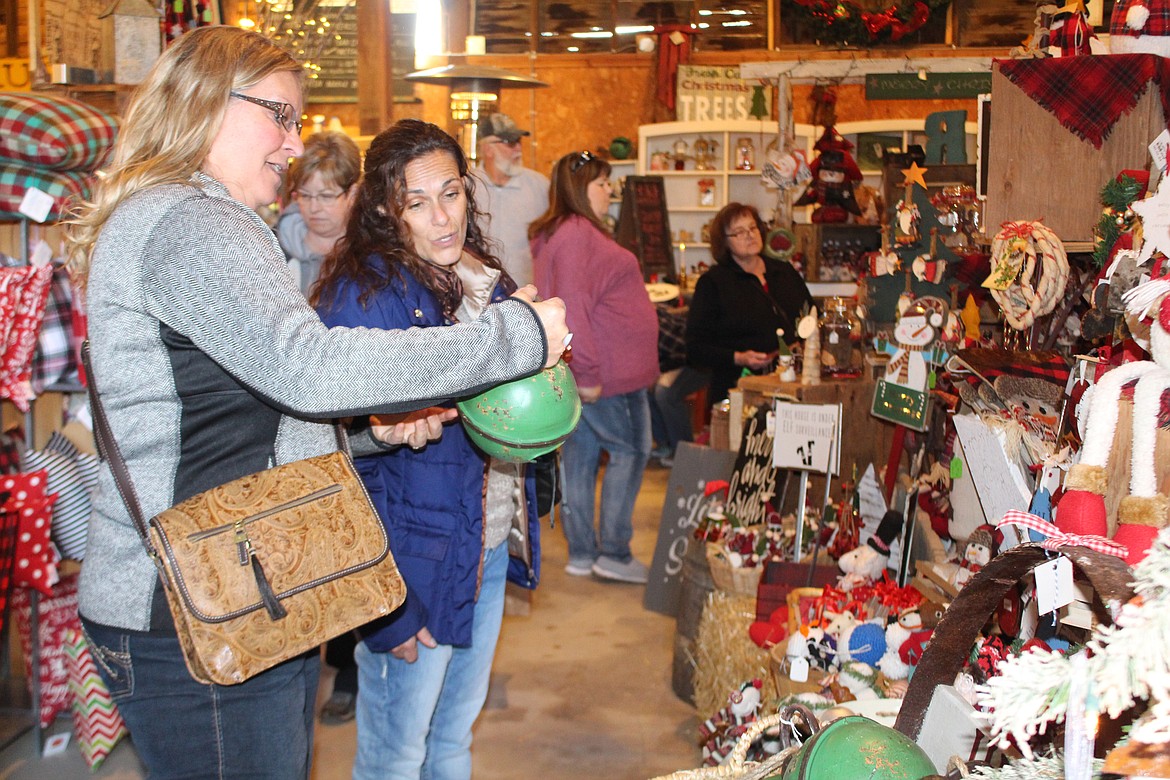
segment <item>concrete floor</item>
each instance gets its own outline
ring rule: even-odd
[[[673,695],[670,682],[675,620],[641,608],[643,588],[568,576],[562,571],[568,557],[562,532],[544,527],[542,583],[530,602],[505,617],[487,705],[475,729],[473,768],[476,780],[515,780],[529,778],[640,780],[700,765],[700,754],[696,745],[698,720],[693,708]],[[26,735],[0,752],[0,780],[80,780],[87,778],[138,780],[146,776],[129,740],[120,744],[97,773],[89,773],[73,743],[61,755],[38,759],[31,735]],[[639,560],[651,562],[669,472],[653,464],[647,470],[635,512],[634,551]],[[356,729],[350,724],[317,727],[312,780],[339,780],[350,777]],[[69,732],[68,717],[56,721],[48,733]],[[322,680],[323,703],[332,681],[328,669]]]

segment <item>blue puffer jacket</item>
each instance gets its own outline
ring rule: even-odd
[[[460,424],[447,424],[441,438],[416,452],[406,447],[356,459],[356,466],[389,533],[393,555],[407,586],[406,602],[391,615],[362,628],[367,647],[376,652],[387,652],[415,635],[424,625],[442,645],[465,646],[470,643],[483,549],[483,501],[485,481],[485,458],[471,443]],[[326,325],[390,329],[447,326],[435,297],[411,276],[374,293],[364,307],[358,300],[359,288],[347,280],[331,295],[323,294],[319,310]],[[538,522],[535,513],[535,483],[530,469],[525,481],[533,565],[531,571],[514,557],[509,563],[509,579],[527,587],[535,587],[539,569]],[[493,303],[505,297],[497,285],[492,294]]]

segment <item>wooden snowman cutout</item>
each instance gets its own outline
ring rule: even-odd
[[[928,296],[919,299],[912,303],[900,317],[894,329],[894,337],[897,344],[897,349],[886,369],[885,380],[919,392],[927,391],[929,371],[927,356],[941,335],[946,318],[946,305],[940,299]]]
[[[878,417],[920,431],[926,428],[929,394],[930,362],[934,355],[936,345],[943,337],[948,325],[948,306],[943,300],[931,295],[912,300],[900,315],[893,334],[896,345],[883,377],[877,381],[871,413]]]

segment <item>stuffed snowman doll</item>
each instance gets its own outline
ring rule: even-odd
[[[716,766],[722,763],[732,751],[738,739],[756,719],[761,700],[762,680],[755,679],[745,682],[727,698],[729,703],[699,726],[700,737],[704,742],[702,750],[705,766]]]

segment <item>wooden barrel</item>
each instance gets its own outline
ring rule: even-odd
[[[699,624],[709,594],[715,589],[705,554],[705,545],[691,539],[681,567],[679,601],[673,651],[672,674],[672,689],[680,699],[693,704],[694,688],[695,657]]]

